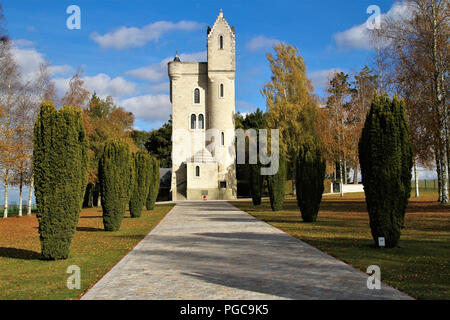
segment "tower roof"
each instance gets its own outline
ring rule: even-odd
[[[173,61],[177,62],[181,62],[181,60],[178,54],[178,51],[176,51],[176,54],[173,60]]]
[[[222,22],[224,23],[226,27],[232,35],[234,38],[235,36],[235,32],[234,27],[230,27],[228,23],[223,14],[223,12],[221,8],[218,16],[212,28],[211,29],[208,25],[208,37],[212,34],[215,28],[218,24]]]

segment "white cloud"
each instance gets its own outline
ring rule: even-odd
[[[92,33],[90,37],[103,48],[113,48],[118,50],[136,47],[142,47],[151,41],[157,41],[165,33],[178,30],[181,31],[191,31],[199,29],[202,25],[196,22],[190,21],[181,21],[177,23],[166,21],[159,21],[145,26],[141,28],[133,27],[127,27],[123,26],[111,32],[101,35],[96,32]]]
[[[367,23],[365,21],[363,24],[357,25],[345,31],[337,33],[333,35],[337,48],[341,50],[357,49],[368,50],[373,49],[373,47],[370,36],[370,31],[367,27]],[[381,15],[381,21],[382,21],[388,18],[391,19],[395,19],[406,15],[410,12],[410,8],[406,2],[398,0],[393,5],[388,12]]]
[[[171,112],[171,107],[169,95],[159,94],[161,95],[143,95],[130,98],[120,101],[119,104],[126,110],[133,113],[136,117],[138,119],[141,121],[150,123],[163,121],[167,121]]]
[[[34,44],[30,41],[23,39],[19,40],[15,40],[11,49],[11,51],[16,62],[19,66],[24,81],[28,81],[33,79],[36,76],[40,69],[41,64],[45,63],[46,60],[43,54],[39,52],[34,48],[29,47]],[[50,66],[49,71],[51,75],[63,75],[73,71],[72,67],[68,65],[58,65],[54,66]]]
[[[263,50],[270,49],[275,45],[279,43],[280,43],[280,41],[276,39],[272,38],[268,38],[262,35],[261,36],[257,36],[251,39],[246,45],[246,47],[249,51],[254,52]]]
[[[104,98],[107,96],[111,96],[116,99],[133,94],[136,90],[136,84],[132,82],[128,81],[121,77],[112,78],[106,74],[101,73],[94,76],[85,76],[81,79],[85,81],[85,88],[87,88],[91,93],[95,92],[99,97]],[[62,98],[69,87],[70,78],[55,78],[54,81],[58,96]]]
[[[168,77],[168,72],[167,70],[168,66],[168,62],[172,61],[174,57],[167,57],[159,63],[150,65],[129,71],[126,74],[142,80],[146,80],[152,82],[159,82]],[[197,62],[206,61],[206,50],[201,52],[185,54],[179,56],[181,61],[190,62]]]
[[[312,82],[315,89],[317,92],[317,89],[326,89],[328,83],[335,72],[343,72],[344,70],[338,68],[336,69],[332,69],[322,70],[311,72],[308,76],[308,77]]]

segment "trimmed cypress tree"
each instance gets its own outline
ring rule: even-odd
[[[262,194],[263,190],[264,176],[261,175],[261,165],[259,164],[250,164],[248,165],[249,171],[250,190],[252,198],[253,204],[254,205],[261,205],[262,201]]]
[[[129,202],[131,196],[131,192],[134,186],[134,163],[132,153],[126,141],[118,139],[108,140],[105,144],[104,150],[99,162],[99,176],[101,199],[101,203],[103,211],[103,220],[105,231],[116,231],[120,229],[121,223],[125,213],[126,207]]]
[[[159,160],[155,157],[152,157],[152,172],[150,184],[149,193],[147,198],[146,205],[147,210],[153,210],[156,202],[157,197],[159,192],[160,182],[160,170],[159,166],[160,164]]]
[[[43,102],[34,127],[34,138],[33,167],[35,186],[35,191],[42,257],[49,260],[66,259],[69,254],[70,244],[76,229],[82,204],[87,178],[87,167],[88,163],[87,150],[87,142],[80,109],[72,106],[66,106],[57,111],[54,105],[50,102]]]
[[[321,149],[317,142],[313,142],[309,141],[304,143],[299,153],[296,166],[296,188],[297,202],[300,209],[302,218],[304,222],[316,222],[324,189],[324,181],[325,177],[326,163],[323,157]]]
[[[134,186],[129,205],[130,210],[130,214],[132,218],[137,218],[141,216],[142,210],[145,204],[148,197],[152,173],[152,160],[150,156],[147,151],[139,151],[133,155],[134,160],[135,176]]]
[[[286,160],[280,155],[279,162],[279,168],[278,172],[274,175],[268,177],[268,188],[271,206],[273,211],[278,211],[282,210],[284,202],[285,197],[286,177]]]
[[[392,101],[387,95],[375,96],[365,123],[359,145],[359,156],[368,212],[370,219],[370,226],[374,242],[378,247],[378,237],[385,237],[385,247],[391,248],[396,246],[399,240],[404,221],[404,216],[411,190],[412,152],[409,133],[409,128],[406,116],[404,102],[398,100],[395,96]]]

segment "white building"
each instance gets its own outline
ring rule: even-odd
[[[172,105],[172,123],[173,127],[172,140],[173,145],[172,154],[172,177],[171,188],[173,200],[200,200],[205,198],[209,200],[224,199],[235,199],[237,194],[234,118],[235,108],[235,33],[225,19],[221,10],[219,15],[212,28],[207,27],[207,62],[196,63],[180,61],[178,54],[168,66],[170,81],[170,97]]]

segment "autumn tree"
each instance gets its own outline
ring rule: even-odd
[[[348,74],[341,72],[335,72],[332,77],[328,85],[327,90],[328,95],[325,112],[327,120],[323,129],[326,133],[327,137],[322,139],[326,149],[328,160],[335,164],[338,169],[335,178],[339,177],[340,192],[343,197],[343,184],[347,183],[347,164],[351,148],[351,133],[350,126],[351,116],[350,99],[352,94],[352,90]]]
[[[7,39],[0,42],[0,104],[2,111],[2,117],[0,120],[0,139],[3,150],[0,154],[0,171],[1,177],[4,183],[4,210],[3,217],[8,218],[8,193],[9,187],[13,174],[13,168],[17,158],[17,150],[15,144],[16,132],[16,117],[17,101],[23,89],[23,85],[19,68],[14,59],[11,50],[11,42]]]
[[[61,100],[61,105],[70,105],[79,107],[83,109],[86,105],[89,100],[89,95],[90,95],[89,91],[85,89],[84,82],[82,78],[83,73],[80,67],[71,79],[69,83],[69,88],[65,95]]]
[[[448,90],[448,76],[450,59],[449,55],[450,41],[449,0],[409,0],[404,3],[407,9],[404,14],[385,19],[381,30],[386,45],[385,58],[389,63],[385,64],[390,67],[391,80],[405,99],[412,93],[410,101],[406,101],[409,115],[412,122],[413,145],[417,161],[428,162],[428,156],[422,157],[431,151],[426,146],[432,146],[434,152],[439,183],[439,200],[443,203],[448,203],[449,142],[449,114],[447,98]],[[427,137],[431,137],[433,141],[428,141]]]
[[[298,49],[283,43],[274,46],[275,54],[267,54],[271,69],[272,74],[270,82],[264,85],[262,92],[266,99],[267,108],[266,117],[266,128],[273,129],[279,129],[280,145],[280,164],[286,161],[287,171],[292,174],[299,151],[306,138],[315,130],[317,103],[312,94],[314,90],[311,82],[306,75],[306,67],[303,59],[299,54]],[[281,177],[269,177],[269,181],[276,181],[281,186],[272,186],[269,190],[285,189],[285,173],[282,169],[279,173]],[[278,195],[284,197],[284,192],[277,192]]]

